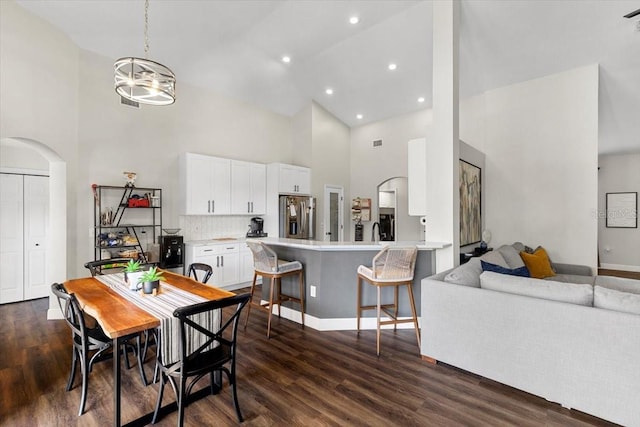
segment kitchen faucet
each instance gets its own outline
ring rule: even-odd
[[[378,222],[374,222],[372,226],[371,239],[372,242],[380,241],[381,236],[380,231],[380,225]],[[377,226],[377,241],[376,238],[376,234],[375,232]]]

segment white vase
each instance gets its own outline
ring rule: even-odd
[[[134,290],[132,291],[138,290],[139,286],[138,284],[138,280],[144,273],[144,271],[138,271],[136,272],[125,272],[125,281],[128,285],[130,290]]]

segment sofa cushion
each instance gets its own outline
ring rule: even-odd
[[[640,280],[636,280],[632,279],[609,276],[596,276],[595,281],[595,285],[598,286],[619,291],[632,293],[636,294],[640,294]]]
[[[594,290],[594,307],[610,310],[636,314],[640,315],[640,294],[636,293],[626,292],[595,285]]]
[[[490,272],[483,272],[480,276],[481,288],[549,300],[588,306],[593,306],[593,287],[589,284],[579,284],[556,282],[549,280],[543,280],[532,278],[519,277]]]
[[[472,258],[466,263],[454,269],[444,277],[444,281],[460,285],[474,287],[480,287],[480,281],[479,277],[482,272],[482,269],[479,258]]]
[[[532,277],[537,278],[542,278],[554,276],[555,272],[553,270],[549,258],[545,249],[541,247],[539,247],[531,254],[525,252],[521,252],[520,255],[524,263],[527,267]]]
[[[553,281],[567,283],[587,284],[594,285],[595,277],[593,276],[588,276],[569,274],[557,274],[551,277],[545,278],[543,280]]]
[[[509,269],[493,264],[481,260],[482,271],[489,271],[498,273],[511,275],[523,277],[530,277],[528,269],[523,265],[522,267],[511,269]]]
[[[486,262],[506,268],[510,268],[509,264],[505,260],[501,253],[497,251],[490,251],[484,254],[480,258],[480,260],[484,260]]]
[[[507,264],[510,269],[514,269],[526,266],[525,265],[518,251],[514,246],[510,245],[501,245],[497,250],[502,256],[505,260]]]

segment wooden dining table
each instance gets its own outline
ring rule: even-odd
[[[114,355],[113,360],[114,388],[114,426],[121,426],[121,363],[116,350],[127,340],[144,331],[155,328],[160,327],[160,319],[152,315],[117,293],[94,277],[67,280],[64,285],[68,293],[75,295],[82,309],[96,320],[107,336],[113,340]],[[161,270],[164,277],[163,281],[175,287],[208,300],[216,300],[224,298],[235,294],[225,290],[205,285],[190,278],[167,271]],[[148,414],[139,419],[126,425],[144,425],[144,420],[150,416]]]

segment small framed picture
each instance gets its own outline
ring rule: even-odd
[[[606,228],[637,228],[638,205],[637,202],[637,192],[618,192],[614,193],[606,193]]]

